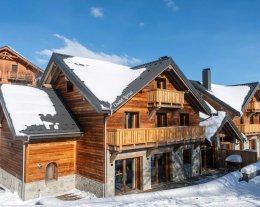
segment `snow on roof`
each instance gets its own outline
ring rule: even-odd
[[[213,106],[206,101],[204,100],[209,107],[211,111],[212,114],[216,114],[217,112]]]
[[[218,111],[218,115],[215,115],[206,119],[205,120],[200,122],[200,126],[206,126],[206,136],[207,140],[211,142],[211,137],[216,133],[223,121],[226,115],[226,112],[220,111]],[[201,113],[199,114],[203,116],[203,113]],[[203,117],[206,118],[206,116]],[[203,118],[202,116],[201,118]]]
[[[227,86],[223,85],[211,84],[211,90],[209,91],[207,91],[230,106],[241,113],[242,113],[242,107],[245,99],[250,89],[250,87],[248,86]]]
[[[225,159],[226,162],[241,163],[242,163],[242,159],[241,155],[234,154],[229,156]]]
[[[130,69],[129,67],[108,62],[99,60],[91,59],[80,57],[71,57],[64,59],[65,64],[77,75],[80,80],[84,82],[85,86],[101,101],[107,102],[111,104],[115,101],[118,96],[122,95],[123,90],[134,80],[139,77],[141,73],[145,71],[145,68],[135,69]]]
[[[2,84],[1,88],[3,96],[7,110],[10,115],[16,135],[24,136],[25,135],[22,131],[27,129],[29,126],[36,125],[44,125],[48,129],[51,127],[49,126],[54,124],[53,123],[41,120],[41,115],[55,115],[56,111],[51,100],[46,92],[42,90],[35,88],[27,86],[16,85],[6,84]],[[54,128],[57,129],[59,128],[58,123],[55,123]]]

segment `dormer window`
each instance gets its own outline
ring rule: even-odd
[[[73,86],[72,82],[68,81],[66,82],[67,86],[66,85],[67,92],[72,92],[73,90]]]
[[[157,89],[166,89],[166,79],[162,78],[157,78],[156,81],[156,85]]]

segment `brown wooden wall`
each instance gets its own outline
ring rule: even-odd
[[[113,116],[108,118],[107,125],[107,129],[123,129],[125,126],[124,120],[125,112],[139,112],[139,128],[152,128],[156,127],[156,114],[150,116],[151,112],[148,107],[147,96],[148,98],[147,92],[151,90],[156,88],[156,82],[154,79],[150,84],[137,94],[123,106],[117,111],[113,115]],[[180,113],[188,113],[190,117],[190,126],[198,126],[200,121],[198,112],[185,100],[184,108],[180,109],[161,109],[156,112],[167,112],[167,118],[168,126],[176,126],[180,125]],[[167,78],[164,74],[160,74],[162,78],[166,78],[166,89],[169,90],[176,91],[176,88],[174,86]]]
[[[49,163],[53,162],[57,164],[58,173],[58,177],[75,174],[76,165],[75,164],[75,160],[76,140],[59,140],[57,139],[54,141],[47,140],[49,141],[40,140],[40,141],[28,144],[26,148],[26,167],[25,182],[32,182],[46,179],[45,178],[46,167]],[[38,164],[42,164],[42,168],[38,168]]]
[[[31,67],[27,66],[23,63],[18,60],[11,60],[1,59],[0,57],[0,82],[1,84],[6,83],[20,83],[32,85],[36,85],[36,78],[40,75],[39,72],[34,71],[36,70],[31,69]],[[12,65],[18,65],[18,73],[16,74],[23,74],[27,77],[31,76],[32,77],[32,81],[26,81],[19,78],[10,78],[10,73],[12,70]]]
[[[104,157],[105,153],[104,132],[104,115],[97,113],[93,107],[86,101],[80,93],[78,89],[74,86],[74,92],[67,92],[66,87],[66,82],[65,77],[63,73],[61,73],[58,78],[55,84],[56,89],[57,89],[67,105],[70,109],[82,128],[84,132],[84,136],[80,138],[77,142],[77,146],[76,165],[77,167],[76,172],[79,174],[98,181],[104,182]]]
[[[0,129],[0,168],[4,169],[6,171],[16,177],[22,180],[23,159],[23,144],[21,141],[17,141],[13,140],[12,136],[7,123],[6,119],[4,118],[2,122],[2,126]]]

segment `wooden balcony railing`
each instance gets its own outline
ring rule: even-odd
[[[30,82],[34,79],[33,78],[31,74],[18,72],[18,73],[9,72],[8,75],[8,79],[13,80],[26,81]]]
[[[145,128],[123,129],[107,129],[107,143],[111,149],[118,151],[129,149],[140,148],[145,148],[169,144],[187,142],[204,141],[205,137],[205,126],[186,126],[188,127],[176,126],[178,127],[173,127],[151,128]]]
[[[247,109],[248,111],[257,112],[255,111],[260,111],[260,102],[250,102]]]
[[[260,133],[260,124],[240,124],[242,125],[237,125],[240,131],[245,134],[256,134]]]
[[[164,89],[154,89],[156,90],[149,91],[148,94],[148,102],[149,106],[182,106],[184,103],[184,92],[180,91],[171,91]]]

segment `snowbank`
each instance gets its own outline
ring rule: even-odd
[[[145,70],[145,68],[136,69],[132,69],[126,66],[116,64],[104,61],[86,58],[78,57],[72,57],[64,59],[65,63],[85,85],[100,101],[104,101],[112,104],[116,100],[118,96],[122,95],[123,90],[134,80],[140,76]]]
[[[260,171],[260,160],[259,162],[249,165],[241,169],[241,172],[247,174],[256,173],[254,172]]]

